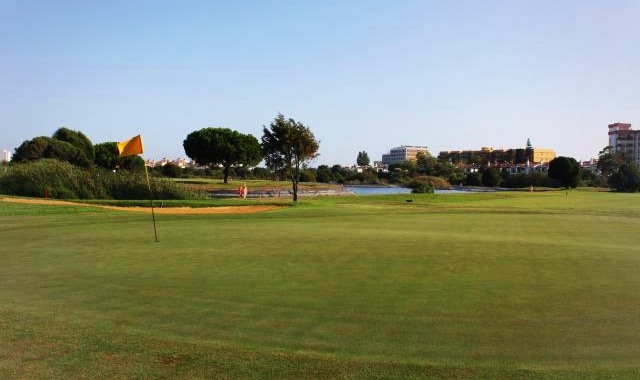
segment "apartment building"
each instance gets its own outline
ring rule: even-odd
[[[533,158],[532,160],[534,163],[538,163],[542,164],[547,163],[551,161],[556,157],[556,153],[555,150],[551,149],[543,148],[533,148],[533,150],[532,154]]]
[[[495,149],[491,147],[483,147],[479,150],[445,151],[439,152],[438,159],[442,161],[447,161],[458,164],[489,164],[493,165],[510,164],[524,164],[529,160],[531,165],[538,164],[546,164],[555,158],[556,154],[555,150],[546,148],[531,148],[530,154],[524,149]]]
[[[630,123],[622,123],[618,122],[608,125],[609,145],[613,154],[618,154],[623,157],[625,161],[640,164],[640,130],[633,130]]]
[[[407,161],[415,161],[416,157],[419,152],[423,152],[427,154],[430,154],[426,146],[406,146],[401,146],[390,149],[389,153],[382,155],[382,163],[387,166],[396,163]]]

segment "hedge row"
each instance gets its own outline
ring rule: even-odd
[[[36,197],[46,197],[62,199],[149,199],[149,189],[144,174],[123,172],[115,173],[107,170],[81,168],[62,161],[51,159],[43,159],[26,163],[13,165],[0,172],[0,194]],[[181,185],[165,179],[151,178],[151,186],[154,199],[187,199],[198,198],[197,194],[186,189]]]

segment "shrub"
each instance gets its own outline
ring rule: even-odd
[[[0,192],[7,194],[36,197],[42,197],[46,195],[53,198],[89,198],[102,197],[106,195],[100,185],[99,181],[86,170],[74,166],[69,163],[52,159],[44,159],[23,164],[14,164],[4,176],[0,177]]]
[[[408,186],[412,188],[412,193],[435,193],[435,189],[427,183],[413,180]]]
[[[164,177],[176,178],[180,177],[182,173],[182,168],[181,168],[177,165],[173,163],[169,162],[164,165],[161,170],[162,175],[166,176]]]
[[[149,189],[144,175],[122,171],[115,173],[111,171],[80,168],[65,162],[52,159],[44,159],[27,163],[11,165],[7,172],[0,176],[0,193],[23,196],[38,197],[47,197],[62,199],[89,199],[93,198],[134,199],[149,199]],[[198,198],[197,194],[190,192],[180,185],[169,180],[152,178],[150,182],[155,199],[177,199]]]
[[[452,173],[451,173],[448,178],[449,183],[456,185],[461,184],[466,180],[466,176],[462,173],[456,172]]]
[[[134,200],[145,199],[149,199],[149,188],[144,176],[136,173],[132,173],[124,171],[114,172],[101,172],[102,183],[106,192],[110,198],[117,199],[130,199]],[[167,179],[153,178],[149,178],[154,199],[184,199],[197,197],[194,193],[191,193],[181,185]]]
[[[511,175],[502,181],[501,186],[505,188],[525,188],[530,186],[539,187],[558,187],[560,183],[550,178],[544,173],[531,173],[529,174],[519,174]]]
[[[481,173],[475,172],[471,173],[468,173],[464,182],[466,186],[482,186],[482,177]]]
[[[497,187],[500,183],[502,179],[499,171],[495,168],[487,168],[482,174],[482,184],[487,187]]]
[[[412,192],[421,193],[431,193],[435,189],[448,189],[452,186],[444,179],[439,177],[429,176],[421,176],[413,179],[407,183],[407,187],[411,188]]]
[[[346,182],[356,184],[369,184],[373,185],[381,183],[380,182],[377,172],[371,169],[365,169],[360,173],[353,171],[351,173],[348,177],[343,180]]]

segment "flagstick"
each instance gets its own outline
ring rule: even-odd
[[[145,169],[146,177],[150,195],[150,200],[152,215],[153,224],[154,230],[155,242],[157,243],[159,242],[157,234],[156,224],[155,217],[153,202],[152,197],[153,199],[152,188],[151,190],[149,175],[146,163],[145,164]]]

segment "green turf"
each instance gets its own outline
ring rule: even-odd
[[[270,206],[279,206],[290,205],[290,199],[288,198],[265,198],[243,199],[237,198],[205,199],[167,200],[153,200],[154,208],[189,207],[193,208],[214,207],[243,206],[251,206],[255,205]],[[152,201],[148,200],[116,200],[94,199],[84,199],[82,200],[69,200],[78,203],[82,203],[96,205],[124,207],[150,207]]]
[[[252,215],[158,215],[159,244],[154,242],[150,216],[82,207],[31,206],[0,202],[0,378],[22,379],[115,378],[258,379],[262,378],[307,379],[635,379],[640,378],[640,197],[635,194],[572,192],[342,197],[305,200],[293,207]]]

